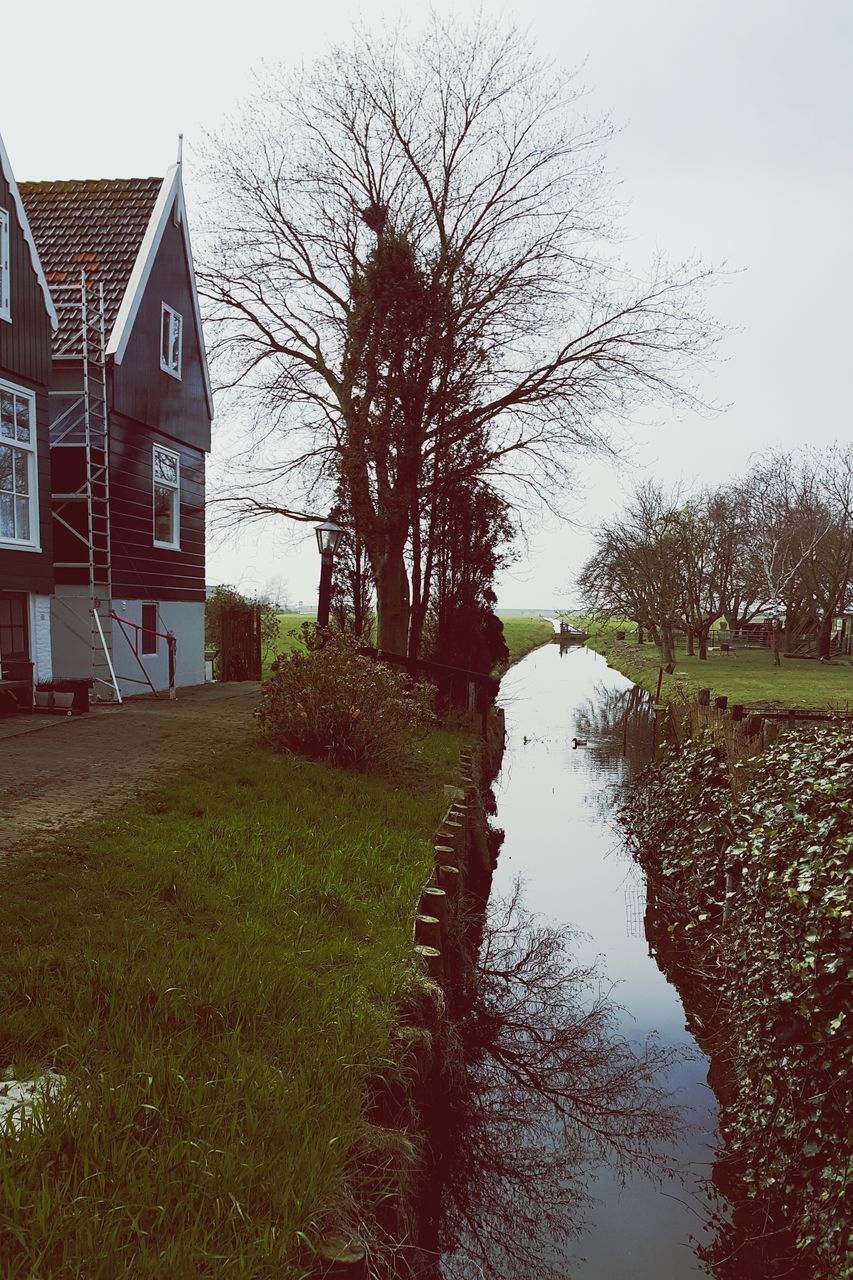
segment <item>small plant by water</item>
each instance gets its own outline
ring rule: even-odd
[[[418,741],[424,737],[433,719],[430,708],[432,692],[429,685],[413,683],[407,676],[374,659],[360,655],[352,638],[338,631],[319,631],[307,623],[303,629],[303,648],[278,656],[264,685],[257,715],[264,743],[275,751],[288,751],[342,766],[379,771],[415,762]]]

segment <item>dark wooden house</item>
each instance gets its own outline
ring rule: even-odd
[[[160,178],[22,183],[20,189],[60,321],[53,344],[49,400],[55,590],[52,612],[53,667],[63,675],[93,678],[96,696],[103,698],[204,681],[205,526],[205,457],[210,447],[212,403],[179,163]]]
[[[48,388],[51,366],[51,333],[58,321],[21,198],[3,143],[0,137],[0,712],[32,705],[32,680],[51,678],[50,598],[54,580],[52,538],[50,462],[48,444]]]

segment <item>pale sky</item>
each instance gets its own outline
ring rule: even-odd
[[[532,1],[521,8],[483,0],[482,11],[524,22],[544,55],[580,71],[591,114],[607,113],[619,131],[606,150],[623,213],[624,255],[637,271],[659,250],[674,261],[699,254],[707,263],[727,262],[731,273],[711,294],[712,310],[732,331],[701,380],[705,397],[727,408],[709,418],[689,415],[678,422],[664,409],[633,424],[633,467],[583,466],[573,514],[586,527],[614,512],[633,482],[653,473],[669,485],[720,482],[746,469],[750,456],[772,447],[823,444],[851,438],[849,382],[853,280],[853,93],[853,5],[843,0],[592,0]],[[179,131],[185,134],[185,184],[191,224],[195,186],[193,145],[251,91],[252,71],[263,61],[311,59],[354,21],[423,11],[398,4],[288,4],[243,0],[238,6],[150,0],[144,5],[48,1],[3,16],[4,47],[21,55],[4,58],[0,94],[0,128],[18,179],[160,175],[174,159]],[[310,530],[286,531],[272,521],[247,533],[209,541],[208,579],[252,590],[282,579],[293,602],[315,600],[319,562]],[[572,601],[572,578],[590,549],[584,529],[532,529],[524,559],[499,581],[499,606],[549,608]],[[215,426],[214,450],[228,423]]]

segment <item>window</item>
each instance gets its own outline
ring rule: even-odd
[[[155,445],[153,451],[153,540],[155,545],[172,549],[179,549],[180,543],[180,460],[178,455]]]
[[[182,316],[166,304],[162,302],[161,311],[161,338],[160,365],[161,369],[178,379],[181,379],[182,337]]]
[[[0,381],[0,545],[15,545],[25,548],[37,549],[39,529],[38,524],[35,413],[35,395],[25,389]]]
[[[28,655],[28,603],[26,593],[0,593],[0,660],[26,659]]]
[[[10,224],[8,210],[0,208],[0,319],[11,321],[10,288],[10,265],[9,232]]]
[[[142,608],[142,614],[141,623],[142,627],[141,638],[141,655],[153,655],[157,653],[157,603],[143,603]]]

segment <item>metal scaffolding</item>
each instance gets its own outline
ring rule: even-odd
[[[88,637],[95,696],[122,702],[112,662],[112,580],[110,507],[109,424],[106,371],[106,343],[103,282],[92,282],[83,268],[78,284],[51,283],[51,293],[60,320],[53,348],[55,382],[66,383],[50,391],[50,449],[76,450],[85,465],[52,468],[52,472],[72,477],[73,489],[51,493],[53,520],[72,536],[80,550],[80,560],[55,561],[55,569],[85,571],[88,588]],[[58,593],[56,603],[74,612],[71,603]]]

